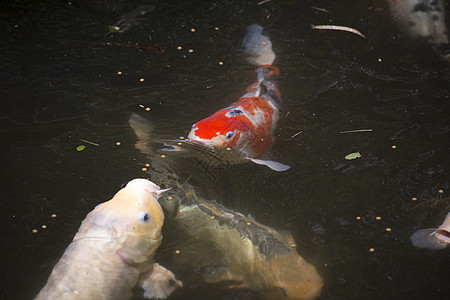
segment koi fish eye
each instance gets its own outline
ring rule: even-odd
[[[226,114],[227,117],[232,117],[243,114],[244,113],[240,110],[238,109],[235,109],[228,111]]]
[[[229,131],[227,132],[225,137],[227,138],[225,139],[230,139],[233,135],[234,133],[231,131]]]
[[[149,215],[146,211],[141,211],[139,214],[139,220],[143,222],[147,222],[148,221],[150,216]]]

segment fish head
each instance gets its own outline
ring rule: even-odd
[[[252,122],[246,117],[243,111],[240,107],[231,107],[221,110],[209,117],[198,122],[193,125],[188,137],[191,142],[202,144],[209,147],[228,148],[226,147],[234,148],[239,150],[245,147],[251,135],[251,131],[254,126]]]
[[[91,212],[83,223],[87,226],[96,228],[95,232],[101,232],[109,238],[114,246],[116,252],[124,262],[131,264],[138,264],[147,261],[153,257],[162,240],[161,230],[164,222],[164,214],[160,205],[157,200],[165,190],[161,190],[159,186],[148,180],[144,179],[134,179],[114,195],[112,199],[99,205]]]
[[[278,287],[286,298],[291,299],[297,299],[301,300],[312,299],[319,297],[323,283],[322,280],[315,267],[307,262],[294,251],[288,253],[290,254],[277,256],[271,261],[271,273],[275,279],[274,285]]]
[[[438,239],[440,243],[446,244],[450,244],[450,212],[449,212],[446,217],[444,221],[437,229],[435,233],[436,238]]]

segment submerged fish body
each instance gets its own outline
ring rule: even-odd
[[[145,298],[165,298],[182,285],[171,272],[154,262],[154,255],[162,240],[161,230],[164,222],[164,215],[161,207],[157,200],[163,191],[153,182],[143,179],[134,179],[127,184],[125,188],[116,193],[112,199],[99,205],[87,215],[74,238],[59,261],[54,267],[47,283],[35,299],[129,299],[132,295],[131,289],[136,285],[143,287]]]
[[[448,31],[445,20],[445,0],[387,0],[393,17],[404,31],[412,38],[424,40],[434,46],[436,52],[445,60],[450,60],[450,42],[448,34]]]
[[[239,288],[252,290],[265,299],[296,299],[303,300],[316,298],[320,293],[322,286],[322,280],[314,266],[305,261],[295,250],[296,245],[289,233],[281,233],[239,213],[228,209],[219,204],[198,200],[197,203],[183,207],[175,220],[186,239],[179,245],[180,252],[176,257],[176,262],[182,265],[187,265],[201,271],[205,281],[209,283],[218,283],[228,288]]]
[[[415,232],[410,238],[413,245],[419,248],[423,248],[433,250],[438,250],[446,248],[450,243],[450,211],[446,217],[443,223],[437,228],[432,228],[422,229]]]

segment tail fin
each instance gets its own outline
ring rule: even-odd
[[[150,121],[149,121],[140,115],[135,113],[134,113],[130,116],[129,121],[129,123],[132,128],[135,132],[136,136],[140,139],[148,139],[150,135],[151,127],[152,127]]]
[[[251,63],[258,66],[263,65],[272,65],[273,61],[275,60],[276,56],[272,49],[272,45],[271,41],[269,37],[263,34],[263,27],[257,24],[253,24],[247,27],[247,33],[243,40],[242,45],[243,52],[248,55],[247,60]]]

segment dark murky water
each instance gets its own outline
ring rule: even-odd
[[[280,84],[284,100],[283,115],[276,131],[277,139],[271,154],[273,158],[293,166],[288,172],[278,173],[261,166],[246,164],[232,166],[211,180],[194,162],[173,160],[180,177],[196,187],[202,196],[254,217],[263,224],[291,232],[303,257],[316,266],[325,281],[321,299],[445,299],[449,292],[449,252],[416,249],[409,243],[409,236],[417,229],[437,226],[448,211],[450,149],[450,66],[440,61],[430,47],[411,41],[396,29],[383,2],[353,1],[274,1],[261,5],[254,1],[155,1],[156,9],[143,17],[140,23],[124,33],[105,34],[123,13],[142,3],[138,1],[8,1],[0,5],[1,65],[1,106],[0,110],[3,194],[2,199],[2,299],[31,299],[44,284],[53,265],[70,242],[85,215],[97,204],[110,198],[124,182],[136,177],[149,176],[140,169],[150,159],[133,147],[137,139],[128,124],[129,115],[136,111],[151,120],[156,139],[185,137],[194,122],[235,101],[254,80],[253,67],[245,64],[238,50],[247,25],[256,22],[264,26],[271,36],[281,73]],[[195,270],[178,270],[171,260],[174,244],[162,245],[157,260],[173,271],[186,286],[173,295],[171,299],[247,299],[251,295],[238,291],[221,291],[198,280]],[[347,25],[358,29],[367,36],[367,41],[349,32],[311,31],[310,24],[329,24]],[[89,42],[137,42],[143,44],[157,44],[166,51],[161,53],[122,47],[97,45]],[[362,158],[350,161],[343,158],[356,150]],[[373,129],[369,132],[345,134],[339,132],[354,129]],[[79,139],[93,141],[101,146],[88,145]],[[81,143],[87,146],[84,151],[75,151]],[[328,13],[316,10],[310,6],[326,8]],[[152,108],[148,113],[140,105]]]

